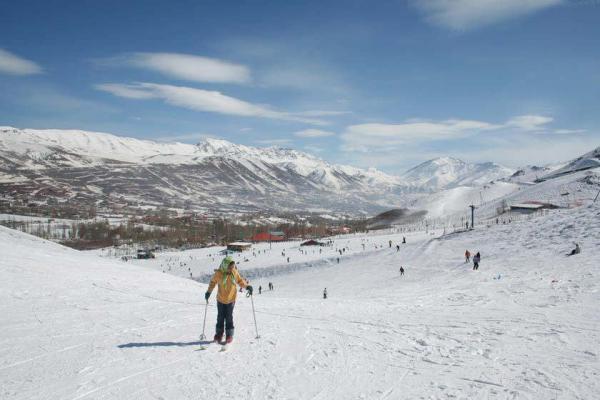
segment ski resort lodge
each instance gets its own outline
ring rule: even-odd
[[[530,214],[534,213],[543,209],[554,209],[559,208],[558,206],[548,203],[534,201],[527,202],[516,204],[510,206],[510,212],[520,214]]]
[[[247,242],[234,242],[227,244],[227,251],[240,252],[246,251],[251,249],[252,244]]]

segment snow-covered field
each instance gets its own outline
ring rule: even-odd
[[[200,351],[205,284],[161,272],[159,263],[152,269],[73,250],[0,226],[0,316],[0,398],[5,399],[263,399],[595,399],[600,397],[600,314],[598,307],[600,296],[600,204],[583,206],[572,210],[558,210],[532,220],[492,226],[438,238],[423,234],[410,236],[399,252],[388,246],[388,240],[399,242],[403,234],[351,238],[338,266],[332,254],[302,254],[288,246],[291,262],[315,264],[289,273],[251,278],[255,288],[272,280],[276,290],[253,295],[260,338],[256,339],[250,299],[240,295],[235,309],[236,337],[233,349],[223,353],[215,344]],[[240,264],[241,273],[259,270],[260,266],[287,267],[279,248]],[[483,263],[477,272],[463,260],[464,250],[481,251]],[[216,313],[214,293],[208,307],[206,335],[212,337]],[[208,256],[198,254],[198,269],[214,267]],[[576,241],[582,245],[582,254],[570,257],[564,256]],[[407,272],[402,278],[397,271],[401,264]],[[325,286],[330,298],[321,298]],[[339,238],[333,247],[343,245]]]
[[[370,234],[343,235],[322,240],[324,243],[331,239],[333,244],[325,246],[301,246],[301,241],[293,241],[253,244],[251,251],[230,254],[247,278],[276,275],[287,272],[327,265],[337,264],[337,257],[342,262],[347,258],[362,254],[369,254],[378,252],[382,248],[390,248],[390,240],[394,249],[402,240],[402,235],[406,236],[408,241],[420,240],[431,235],[427,235],[423,232],[412,232],[404,234],[396,234],[388,233],[396,230],[392,229],[384,232],[374,232]],[[157,253],[155,259],[129,260],[128,263],[142,266],[174,275],[199,280],[206,283],[224,256],[219,253],[227,247],[216,246],[208,248]],[[92,251],[97,254],[104,255],[109,253],[101,249]]]

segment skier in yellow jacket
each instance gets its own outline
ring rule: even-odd
[[[222,261],[219,268],[215,272],[211,280],[205,296],[207,302],[214,287],[218,285],[217,300],[217,307],[218,313],[217,317],[216,332],[214,340],[219,343],[222,341],[223,333],[226,332],[226,343],[231,343],[234,335],[233,310],[237,294],[236,283],[247,290],[251,296],[253,291],[252,286],[248,285],[247,281],[239,275],[234,260],[230,257],[225,257]]]

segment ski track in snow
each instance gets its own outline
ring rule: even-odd
[[[302,268],[279,275],[255,275],[254,288],[274,281],[276,290],[253,296],[260,339],[256,339],[250,301],[239,292],[234,314],[236,327],[234,346],[224,353],[219,345],[197,339],[202,331],[205,284],[142,267],[71,250],[0,227],[3,278],[0,295],[0,398],[5,399],[116,399],[121,398],[202,399],[592,399],[600,396],[598,347],[600,343],[599,289],[600,247],[599,206],[557,211],[536,219],[440,237],[418,233],[407,235],[408,242],[398,253],[387,241],[400,242],[403,234],[368,236],[370,246],[377,244],[384,246],[361,251],[362,236],[336,239],[336,244],[352,248],[338,263],[324,262],[320,268]],[[473,271],[462,256],[466,248],[483,253],[480,271]],[[213,294],[208,307],[206,337],[212,338],[216,313]],[[280,249],[266,254],[268,265],[281,265]],[[565,257],[574,240],[582,244],[583,253],[573,257]],[[324,286],[329,292],[328,300],[321,299]],[[400,278],[398,266],[403,265],[407,273]]]

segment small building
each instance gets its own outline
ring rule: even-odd
[[[560,207],[553,204],[536,201],[528,201],[522,203],[514,204],[510,206],[510,211],[514,213],[525,214],[530,214],[534,213],[543,209],[555,209]]]
[[[523,214],[529,214],[534,213],[542,209],[543,207],[542,205],[534,204],[521,203],[519,204],[515,204],[510,206],[510,212],[514,213]]]
[[[251,240],[254,242],[273,242],[284,241],[285,239],[285,233],[280,231],[273,231],[271,232],[262,232],[257,234],[253,236]]]
[[[251,243],[245,242],[233,242],[228,244],[227,245],[227,251],[240,252],[246,251],[251,249],[252,245]]]
[[[155,255],[153,251],[148,249],[138,249],[137,254],[137,259],[146,259],[155,258]]]
[[[301,243],[301,246],[325,246],[325,243],[312,239],[311,239]]]

